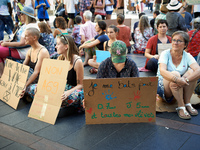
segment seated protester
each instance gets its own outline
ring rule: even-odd
[[[200,40],[200,29],[199,31],[200,27],[200,17],[198,17],[194,19],[194,30],[189,31],[188,34],[190,38],[190,40],[188,46],[186,50],[188,52],[197,60],[197,57],[200,51],[200,44],[199,46]]]
[[[94,56],[92,55],[96,55],[96,51],[94,50],[103,50],[103,44],[104,42],[109,40],[108,36],[106,35],[105,34],[104,30],[106,30],[106,23],[103,21],[98,21],[95,27],[96,31],[99,34],[97,35],[93,38],[83,44],[79,47],[79,49],[81,52],[84,47],[85,49],[85,57],[84,66],[88,65],[88,60]]]
[[[40,30],[40,35],[41,43],[48,51],[50,55],[50,56],[56,53],[55,50],[54,42],[54,38],[51,30],[48,25],[44,22],[40,22],[38,25]]]
[[[124,20],[125,16],[122,14],[118,14],[117,17],[117,23],[118,23],[117,27],[119,28],[119,32],[117,38],[117,40],[120,40],[124,42],[124,44],[125,42],[128,50],[128,54],[130,54],[131,50],[131,46],[130,42],[131,38],[131,31],[129,27],[125,25],[124,24]]]
[[[82,23],[82,17],[78,15],[75,17],[75,21],[77,25],[78,26],[75,26],[72,32],[72,37],[74,38],[76,46],[79,47],[81,44],[81,35],[79,34],[80,32],[80,27]]]
[[[164,44],[169,43],[171,43],[171,37],[166,35],[166,33],[168,29],[168,24],[166,20],[162,19],[159,19],[157,23],[157,29],[158,33],[159,34],[155,35],[148,40],[145,52],[145,56],[147,59],[145,64],[145,68],[152,71],[156,73],[158,68],[158,61],[159,57],[158,52],[158,44],[160,43]]]
[[[67,27],[67,23],[65,19],[61,16],[57,17],[55,19],[56,30],[55,28],[53,35],[55,39],[55,44],[56,42],[56,37],[62,34],[64,35],[68,35]]]
[[[184,18],[181,15],[178,11],[179,11],[179,10],[182,6],[182,4],[177,0],[171,0],[169,4],[165,7],[169,10],[167,14],[166,15],[166,19],[168,23],[169,27],[168,25],[168,31],[167,35],[172,36],[173,33],[180,30],[185,31],[187,31],[187,29]]]
[[[96,23],[101,20],[102,20],[102,16],[100,15],[96,15],[94,19],[94,23]]]
[[[134,23],[133,33],[137,27],[138,27],[139,21],[138,21]],[[147,15],[143,12],[141,13],[139,13],[138,17],[139,15],[139,19],[140,21],[140,19],[143,15]]]
[[[185,20],[186,26],[188,30],[191,30],[192,28],[192,19],[193,19],[191,14],[185,10],[188,8],[184,7],[183,6],[184,9],[182,13],[181,14]]]
[[[116,26],[112,25],[110,25],[107,29],[107,34],[110,40],[104,42],[104,51],[109,51],[110,53],[110,48],[112,43],[117,40],[116,38],[119,31],[119,30]],[[99,65],[101,64],[97,62],[96,61],[96,54],[95,56],[94,54],[93,59],[89,59],[88,64],[93,67],[95,68],[92,68],[88,71],[92,74],[93,74],[97,73]]]
[[[133,77],[138,77],[139,75],[138,68],[135,62],[131,59],[127,57],[126,56],[127,51],[126,44],[122,41],[118,40],[112,43],[110,51],[111,51],[111,57],[108,58],[101,63],[98,70],[97,77],[95,78],[116,78]]]
[[[3,72],[4,66],[4,60],[9,56],[9,47],[11,47],[13,48],[10,48],[11,52],[11,56],[18,59],[24,59],[29,48],[25,42],[25,38],[24,40],[25,35],[25,33],[24,35],[26,29],[32,27],[39,29],[37,23],[36,24],[36,19],[34,16],[34,9],[30,7],[25,6],[21,12],[21,17],[20,17],[22,22],[25,22],[25,24],[20,28],[16,34],[16,41],[10,42],[5,42],[1,41],[0,44],[1,44],[0,49],[0,78]]]
[[[60,54],[60,55],[57,60],[70,61],[70,65],[67,78],[67,83],[65,89],[65,91],[61,97],[62,102],[62,106],[60,107],[66,107],[73,106],[79,111],[83,110],[82,109],[82,101],[84,98],[83,85],[84,71],[83,64],[81,59],[78,55],[79,53],[77,48],[72,37],[70,36],[66,36],[62,35],[58,37],[56,46],[58,54]]]
[[[192,117],[189,115],[198,115],[198,111],[192,107],[190,102],[196,83],[196,82],[199,78],[200,74],[200,68],[199,66],[193,57],[188,53],[183,50],[187,47],[189,41],[189,37],[188,34],[183,31],[176,31],[172,36],[172,49],[169,49],[162,52],[159,59],[158,63],[159,65],[159,69],[157,74],[158,78],[158,85],[157,92],[166,102],[170,103],[173,99],[174,98],[176,99],[178,104],[178,108],[176,108],[178,115],[181,119],[189,119]]]
[[[38,42],[39,36],[40,38],[40,33],[38,29],[34,28],[27,28],[25,32],[25,43],[29,45],[31,45],[31,47],[28,51],[26,55],[25,61],[22,63],[25,65],[30,66],[31,69],[33,69],[33,73],[32,73],[27,81],[23,90],[21,94],[20,92],[20,98],[24,97],[24,94],[32,99],[33,99],[35,94],[34,92],[37,85],[38,80],[41,67],[42,63],[44,58],[49,58],[49,53],[47,49]]]
[[[160,13],[159,11],[154,11],[153,14],[153,18],[150,22],[150,24],[154,31],[154,27],[155,19]]]
[[[152,26],[151,28],[149,24],[148,17],[145,15],[143,15],[140,19],[139,24],[140,25],[136,28],[134,36],[135,42],[135,46],[134,44],[136,51],[135,49],[134,53],[138,53],[141,54],[145,53],[145,49],[148,41],[150,38],[151,37],[153,36],[153,31]]]

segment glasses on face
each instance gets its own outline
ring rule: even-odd
[[[172,39],[172,43],[176,43],[180,44],[180,43],[184,42],[184,41]]]

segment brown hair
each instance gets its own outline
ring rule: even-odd
[[[119,25],[123,24],[124,20],[124,15],[122,14],[118,14],[117,17],[117,22]]]
[[[73,62],[72,62],[73,60],[73,54],[79,55],[77,54],[79,54],[78,49],[75,43],[73,38],[72,37],[67,35],[65,36],[66,35],[62,35],[57,37],[60,38],[61,41],[64,45],[68,44],[68,49],[66,53],[67,53],[67,60],[70,61],[71,65]],[[58,60],[63,60],[66,58],[62,55],[61,54],[58,58]]]
[[[141,16],[138,27],[139,27],[140,32],[143,34],[144,34],[144,31],[145,29],[150,27],[149,23],[148,18],[146,15],[142,15],[144,16]]]
[[[61,16],[57,17],[56,17],[55,21],[57,24],[56,28],[57,26],[57,28],[66,29],[67,25],[67,23],[65,19]]]
[[[52,32],[49,26],[44,22],[40,22],[39,24],[38,22],[39,29],[40,27],[40,32],[43,33],[48,33],[48,34],[52,33]]]

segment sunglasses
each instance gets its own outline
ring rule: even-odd
[[[61,33],[60,38],[62,38],[63,36],[63,38],[67,43],[65,44],[68,44],[69,43],[67,38]]]

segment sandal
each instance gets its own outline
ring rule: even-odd
[[[92,74],[97,74],[98,70],[99,69],[94,68],[90,68],[92,69],[89,69],[89,72]]]
[[[191,119],[191,117],[189,113],[187,111],[185,107],[179,107],[177,108],[176,108],[179,118],[184,119]],[[185,115],[186,116],[181,116],[179,112],[180,110],[184,110],[183,111]]]
[[[198,115],[198,111],[192,107],[191,103],[187,103],[189,104],[185,104],[185,106],[188,112],[190,113],[190,115],[194,116]],[[190,109],[189,109],[186,107],[190,107]]]

